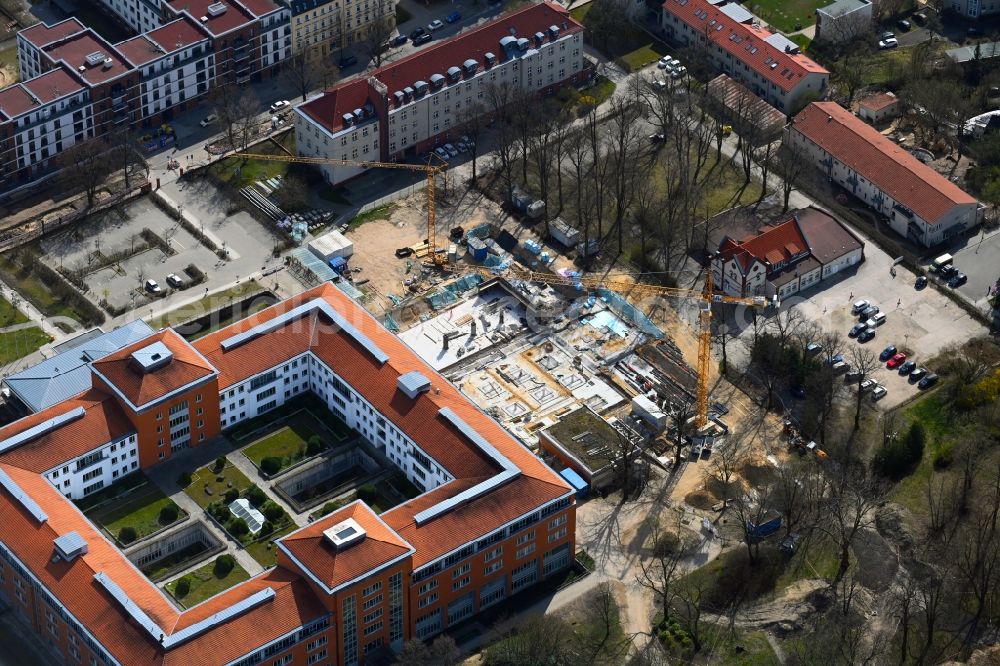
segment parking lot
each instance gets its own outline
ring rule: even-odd
[[[919,291],[914,288],[916,275],[901,266],[895,266],[895,278],[891,274],[892,259],[866,238],[865,261],[854,271],[850,271],[787,299],[782,304],[782,310],[793,307],[801,311],[805,319],[818,325],[825,331],[842,334],[845,360],[849,360],[848,350],[854,345],[864,344],[877,354],[890,344],[905,351],[920,365],[948,346],[985,334],[987,329],[931,285]],[[886,314],[886,322],[878,327],[875,338],[866,343],[860,343],[846,335],[859,318],[851,313],[852,302],[866,298]],[[917,386],[893,370],[883,366],[873,377],[888,390],[888,394],[878,403],[884,408],[896,406],[918,392]]]
[[[988,288],[1000,278],[1000,232],[994,232],[983,237],[978,234],[951,251],[954,257],[953,266],[968,276],[968,282],[957,289],[958,293],[965,297],[984,310],[989,308],[986,298],[988,294]]]

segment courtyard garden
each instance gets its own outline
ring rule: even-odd
[[[326,410],[322,421],[309,410],[301,409],[283,419],[271,420],[270,425],[264,428],[264,435],[242,450],[243,454],[266,475],[273,476],[292,465],[345,441],[350,431],[346,425]]]
[[[410,482],[400,473],[395,473],[392,477],[380,479],[373,483],[364,484],[348,495],[339,499],[328,501],[320,508],[311,514],[310,518],[315,520],[327,515],[358,499],[366,503],[376,514],[380,514],[402,503],[419,495],[421,491]]]
[[[213,561],[167,584],[164,589],[183,607],[189,608],[237,584],[249,579],[249,575],[235,560],[231,555],[225,554],[219,556]]]
[[[143,475],[138,473],[130,475],[117,484],[78,502],[78,506],[94,522],[104,529],[122,547],[151,535],[185,518],[187,514]]]

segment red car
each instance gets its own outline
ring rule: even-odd
[[[888,360],[887,364],[887,368],[895,368],[902,364],[906,359],[907,355],[903,353],[897,353]]]

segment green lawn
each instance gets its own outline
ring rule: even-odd
[[[750,11],[783,32],[790,32],[799,30],[815,23],[815,9],[831,4],[829,0],[751,0],[743,5]]]
[[[607,54],[611,58],[615,59],[617,63],[629,72],[633,72],[654,62],[665,55],[673,55],[672,50],[664,43],[651,37],[648,33],[636,27],[630,33],[622,46]],[[592,4],[586,4],[573,9],[570,13],[573,18],[582,23]]]
[[[60,316],[69,318],[79,322],[83,322],[88,319],[64,300],[56,297],[48,287],[34,274],[20,275],[17,265],[10,261],[9,256],[0,256],[0,276],[6,284],[24,296],[44,315],[48,317]]]
[[[608,78],[600,75],[596,77],[594,86],[586,91],[586,95],[594,99],[594,104],[598,105],[609,99],[616,89],[616,84]]]
[[[160,512],[164,507],[177,505],[165,495],[153,484],[146,481],[144,485],[134,490],[120,500],[113,501],[93,512],[92,519],[102,525],[116,539],[122,528],[129,526],[135,529],[137,540],[147,536],[167,525],[160,522]],[[178,522],[186,515],[178,506]]]
[[[6,364],[32,353],[44,345],[51,341],[51,337],[39,327],[31,327],[10,332],[0,333],[0,364]]]
[[[257,292],[265,290],[254,280],[249,280],[227,290],[213,293],[197,301],[160,315],[147,321],[151,328],[158,330],[170,326],[174,326],[199,317],[211,311],[229,304],[232,301],[241,300]]]
[[[210,504],[221,499],[228,489],[234,488],[242,494],[251,485],[251,481],[238,469],[228,462],[220,474],[215,474],[212,470],[214,463],[199,469],[192,475],[192,482],[184,491],[204,509]],[[206,493],[206,487],[210,492]]]
[[[238,564],[223,578],[218,578],[214,572],[214,560],[204,566],[186,575],[190,582],[190,591],[181,598],[177,598],[175,592],[177,581],[173,581],[164,587],[184,608],[189,608],[205,600],[250,578],[249,574]]]
[[[294,524],[283,529],[276,531],[266,540],[262,542],[250,544],[245,547],[246,552],[257,561],[260,565],[266,569],[275,566],[277,561],[277,547],[273,545],[273,542],[298,528]]]
[[[306,447],[308,439],[315,434],[305,426],[300,425],[296,427],[292,425],[288,425],[266,436],[243,450],[243,454],[259,467],[263,459],[269,457],[292,458]]]
[[[21,311],[17,309],[6,299],[0,297],[0,329],[15,324],[24,323],[29,320]]]
[[[387,205],[379,207],[358,215],[353,218],[349,223],[352,228],[360,226],[368,222],[379,220],[388,220],[391,216],[396,207],[396,204],[387,204]]]
[[[227,158],[210,167],[210,171],[221,180],[235,188],[250,185],[259,180],[266,180],[273,177],[286,175],[292,163],[283,161],[255,160],[247,159],[236,155]],[[275,145],[273,141],[265,141],[249,148],[247,152],[255,154],[274,155],[285,155],[286,153]],[[290,152],[295,153],[294,138],[294,131],[289,131],[275,139]]]

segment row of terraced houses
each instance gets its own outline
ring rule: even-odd
[[[73,17],[53,25],[42,23],[17,33],[17,51],[21,82],[0,90],[0,191],[15,189],[53,171],[53,158],[63,150],[86,139],[106,136],[127,125],[145,132],[194,107],[212,88],[233,84],[240,85],[274,76],[284,59],[298,52],[326,56],[363,38],[374,23],[392,21],[392,2],[383,0],[102,0],[103,7],[139,34],[113,45]]]
[[[380,649],[398,649],[406,639],[431,637],[569,567],[574,553],[575,503],[573,491],[562,479],[335,286],[326,283],[189,344],[172,329],[143,333],[143,326],[126,330],[121,338],[132,342],[90,358],[88,388],[0,429],[0,599],[22,615],[63,664],[284,664],[356,665]],[[212,440],[223,431],[307,394],[313,394],[421,490],[419,496],[379,515],[359,500],[276,540],[277,566],[188,609],[175,605],[71,501]]]

